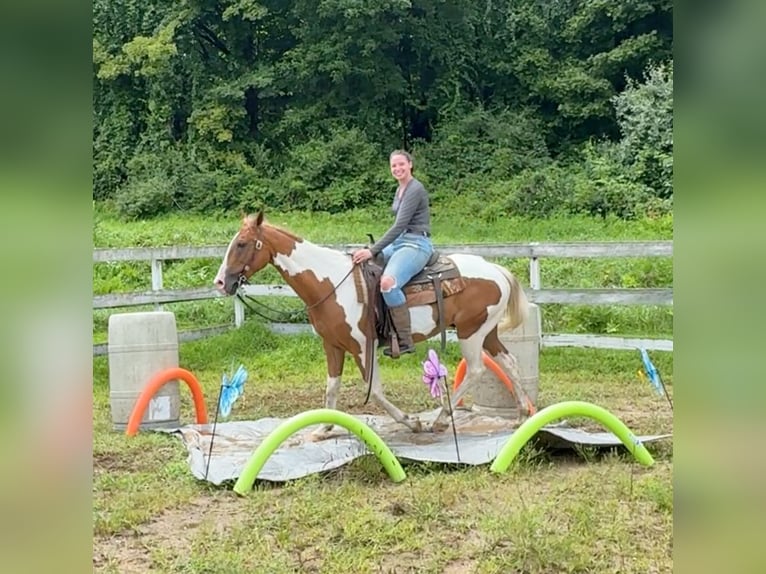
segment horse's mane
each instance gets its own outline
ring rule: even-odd
[[[293,232],[284,228],[270,223],[264,218],[262,222],[262,226],[266,226],[270,228],[278,231],[286,235],[292,239],[296,241],[303,241],[304,239]],[[255,226],[257,222],[258,216],[257,214],[250,214],[245,217],[245,223],[249,226]]]
[[[264,220],[263,224],[286,235],[292,239],[298,242],[306,241],[303,238],[297,235],[293,232],[282,227],[278,226],[268,223]]]
[[[293,240],[300,243],[307,243],[321,247],[287,229],[270,223],[264,218],[261,225],[277,231],[287,236]],[[258,215],[248,215],[245,219],[248,224],[255,225]],[[330,251],[346,256],[347,254],[334,249],[326,248]]]

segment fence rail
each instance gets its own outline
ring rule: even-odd
[[[441,253],[468,253],[491,257],[530,258],[593,258],[616,257],[671,257],[673,253],[673,242],[668,240],[655,241],[601,242],[535,242],[520,244],[452,244],[435,246]],[[172,246],[166,247],[96,248],[93,252],[93,263],[124,261],[178,260],[202,258],[222,258],[226,250],[226,246]],[[351,251],[363,246],[360,244],[328,244],[324,246],[341,251]]]
[[[636,288],[634,289],[540,289],[527,291],[528,298],[531,302],[539,304],[624,305],[672,305],[672,288]],[[222,297],[214,288],[191,288],[188,289],[148,291],[135,293],[119,293],[93,296],[93,309],[100,309],[212,299]],[[288,285],[247,285],[243,287],[244,293],[251,296],[281,296],[298,297]]]
[[[537,304],[592,305],[673,305],[673,288],[591,289],[566,288],[543,289],[541,285],[540,260],[544,258],[612,258],[635,257],[673,257],[673,241],[631,241],[627,242],[587,242],[500,244],[453,244],[435,246],[442,253],[469,253],[491,258],[529,259],[529,286],[526,290],[529,300]],[[93,296],[93,309],[111,309],[123,307],[214,299],[224,297],[212,287],[203,287],[169,290],[163,288],[163,261],[208,258],[223,258],[227,246],[174,246],[170,247],[99,248],[93,251],[93,264],[135,261],[145,261],[151,264],[151,291],[103,294]],[[641,346],[650,350],[672,350],[672,340],[632,339],[592,335],[543,334],[543,346],[579,346],[603,348],[629,349]],[[288,285],[265,285],[255,284],[244,286],[245,293],[254,296],[297,296]],[[233,299],[235,328],[241,326],[245,318],[244,307],[239,300]],[[207,333],[220,332],[221,328],[207,329],[186,332],[184,340],[191,340]],[[340,251],[352,251],[362,245],[356,244],[325,245]],[[274,329],[280,332],[310,330],[309,325],[295,325],[296,330],[274,325]],[[94,346],[94,354],[105,353],[105,345]]]

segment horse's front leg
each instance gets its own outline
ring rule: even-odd
[[[326,354],[327,368],[328,374],[326,382],[325,401],[325,408],[335,410],[337,405],[337,399],[341,384],[345,353],[344,349],[325,343],[324,348]],[[327,438],[335,426],[329,423],[320,425],[312,434],[315,438],[320,439]]]
[[[411,416],[406,414],[388,400],[383,391],[377,356],[373,349],[372,366],[372,377],[370,393],[372,399],[378,404],[397,422],[404,425],[413,432],[422,432],[424,429],[422,424],[418,417]],[[357,364],[364,380],[365,377],[365,371],[363,362],[361,358],[357,358]]]

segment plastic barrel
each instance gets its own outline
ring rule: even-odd
[[[175,317],[172,312],[152,312],[113,314],[109,317],[108,330],[108,348],[110,403],[114,430],[124,431],[139,394],[154,374],[165,369],[178,367],[178,338]],[[171,381],[164,385],[152,398],[142,420],[140,429],[169,428],[178,426],[180,418],[180,394],[178,381]]]
[[[500,340],[512,355],[516,358],[519,372],[519,381],[512,378],[514,385],[521,385],[524,389],[532,402],[536,407],[539,388],[539,354],[541,343],[541,323],[540,310],[538,305],[530,303],[528,316],[523,324],[512,330],[500,334]],[[518,417],[518,405],[506,387],[491,371],[487,370],[483,375],[480,383],[472,388],[471,393],[473,400],[473,410],[487,415],[514,418]]]

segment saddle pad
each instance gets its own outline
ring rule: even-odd
[[[405,295],[407,305],[414,306],[431,304],[436,302],[436,294],[432,280],[430,278],[428,283],[419,283],[415,284],[409,283],[404,287],[403,291]],[[465,279],[461,276],[441,281],[441,291],[444,298],[454,295],[464,290],[465,286]]]

